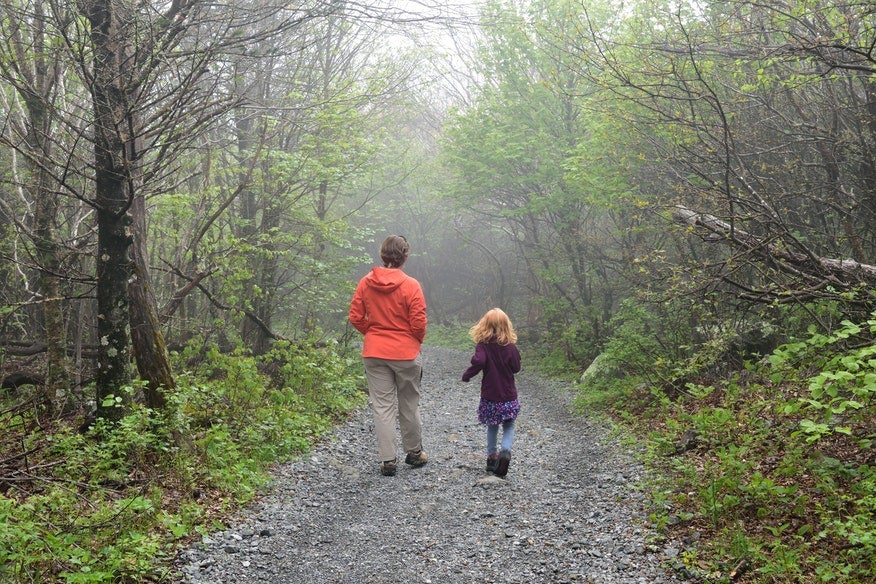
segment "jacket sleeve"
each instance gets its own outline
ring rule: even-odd
[[[486,354],[482,345],[480,343],[475,347],[475,352],[471,359],[471,366],[463,373],[462,378],[463,382],[467,382],[476,375],[481,372],[484,366],[486,358]]]
[[[365,334],[369,327],[369,322],[362,293],[364,286],[361,280],[358,285],[351,301],[348,318],[350,323],[361,333]]]
[[[412,335],[418,342],[422,343],[425,337],[427,328],[427,322],[426,301],[421,287],[417,281],[412,279],[413,284],[409,304],[409,314],[410,330]]]
[[[510,348],[509,353],[508,363],[511,370],[513,374],[519,373],[521,369],[521,357],[518,349],[517,348],[516,344],[510,344],[509,347]]]

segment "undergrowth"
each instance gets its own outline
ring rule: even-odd
[[[830,335],[810,331],[807,337],[780,346],[766,358],[747,365],[744,369],[716,375],[696,353],[684,359],[652,360],[649,375],[618,366],[639,359],[619,337],[615,355],[608,346],[601,365],[582,383],[577,403],[582,410],[609,412],[640,437],[648,466],[655,470],[651,506],[649,519],[659,534],[653,549],[659,552],[666,546],[683,548],[671,565],[682,575],[703,582],[814,583],[818,582],[867,583],[876,581],[876,415],[876,318],[863,323],[842,322]]]
[[[431,345],[460,350],[466,350],[473,349],[473,343],[469,335],[468,331],[476,323],[472,322],[467,324],[463,323],[436,324],[430,323],[425,342]]]
[[[253,497],[257,488],[267,482],[270,465],[306,452],[311,444],[364,399],[359,359],[344,357],[337,348],[280,344],[270,354],[257,359],[244,353],[224,354],[213,348],[193,345],[178,357],[178,389],[169,397],[168,409],[159,412],[140,406],[130,407],[120,422],[112,426],[98,421],[85,428],[78,427],[81,419],[40,420],[39,409],[19,396],[0,407],[0,433],[4,455],[0,492],[0,582],[124,583],[170,581],[169,561],[177,545],[198,534],[217,528],[232,510]]]
[[[615,334],[583,379],[577,405],[584,411],[612,414],[640,438],[646,464],[655,470],[649,518],[658,535],[651,543],[655,552],[670,546],[683,547],[670,567],[700,582],[862,583],[876,581],[876,415],[876,348],[876,318],[863,323],[844,322],[830,334],[810,333],[742,369],[714,368],[730,346],[720,336],[694,349],[673,341],[685,331],[673,331],[657,343],[652,338],[657,324],[632,308],[615,325]],[[41,419],[39,408],[24,395],[7,398],[0,411],[0,582],[130,583],[170,581],[169,562],[179,545],[216,527],[267,482],[270,465],[300,454],[364,399],[360,361],[337,348],[280,344],[269,354],[258,359],[243,353],[229,354],[194,344],[177,357],[178,387],[161,413],[133,405],[118,424],[80,426],[81,418]],[[472,347],[463,326],[431,330],[429,343],[464,349]]]

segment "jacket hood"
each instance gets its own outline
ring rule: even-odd
[[[370,288],[380,292],[388,293],[397,289],[408,276],[400,269],[394,269],[375,266],[365,279]]]

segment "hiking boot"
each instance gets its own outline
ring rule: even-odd
[[[396,459],[389,461],[385,461],[381,463],[380,470],[381,475],[386,476],[395,476],[397,468],[397,463]]]
[[[502,450],[499,456],[496,468],[493,473],[498,477],[502,477],[506,476],[510,462],[511,456],[511,452],[508,450]]]
[[[426,453],[422,449],[421,450],[408,452],[405,459],[405,463],[415,468],[421,467],[427,463],[428,457]]]
[[[499,458],[499,453],[493,453],[487,457],[486,462],[486,468],[487,472],[493,473],[496,469],[498,464]]]

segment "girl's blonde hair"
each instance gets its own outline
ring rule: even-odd
[[[502,345],[515,344],[517,341],[517,336],[514,331],[513,326],[509,318],[505,312],[498,308],[493,308],[486,313],[475,326],[472,327],[469,332],[471,338],[477,343],[484,342],[490,342],[495,336],[495,342]]]

